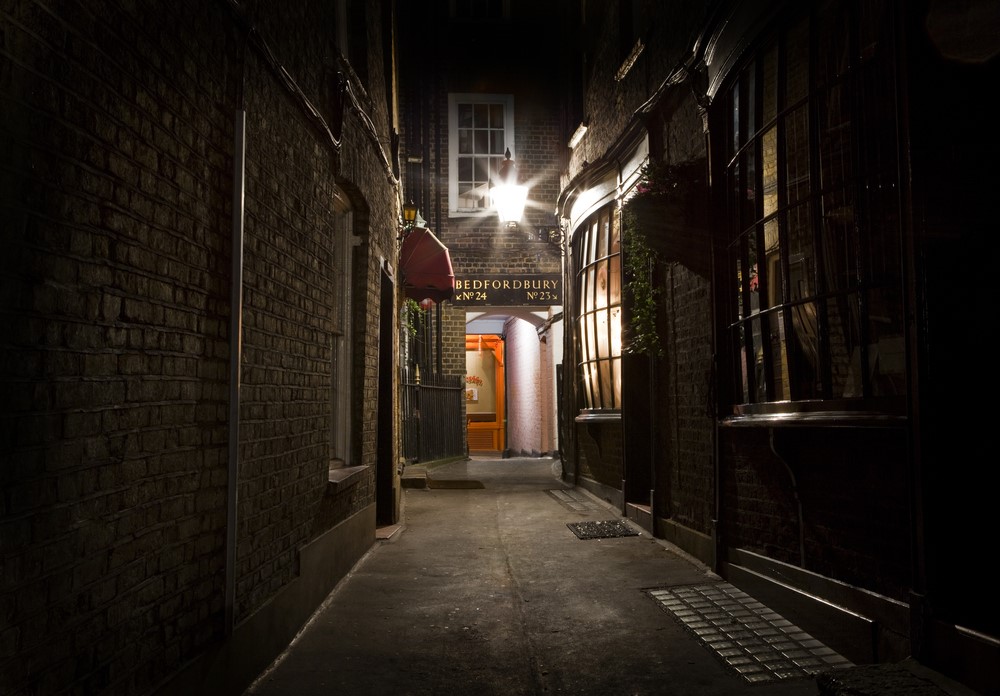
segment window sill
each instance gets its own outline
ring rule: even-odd
[[[602,411],[582,412],[575,417],[575,422],[580,423],[620,422],[622,418],[620,410],[609,410],[607,411]]]
[[[358,466],[346,467],[341,465],[333,464],[330,468],[328,474],[328,482],[327,491],[330,493],[338,493],[359,483],[362,478],[369,467],[365,465]]]
[[[730,428],[747,427],[862,427],[904,427],[907,421],[906,416],[890,414],[853,411],[827,411],[823,412],[775,413],[759,413],[726,417],[720,420],[720,427]]]

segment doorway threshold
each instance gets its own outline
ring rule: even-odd
[[[652,511],[650,506],[636,503],[626,503],[625,517],[633,522],[652,535],[653,531],[653,524]]]

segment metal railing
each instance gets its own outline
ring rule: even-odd
[[[403,456],[407,462],[423,462],[466,455],[465,424],[463,417],[464,384],[461,376],[447,375],[432,375],[417,381],[410,381],[411,377],[407,374],[402,384]]]

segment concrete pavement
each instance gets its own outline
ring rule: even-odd
[[[847,664],[839,656],[744,597],[702,565],[649,534],[581,540],[568,524],[621,519],[618,511],[593,496],[561,482],[558,459],[517,459],[455,461],[430,471],[432,487],[403,489],[402,525],[384,535],[333,592],[291,646],[247,691],[247,696],[418,695],[536,696],[543,694],[716,696],[753,693],[757,696],[813,696],[819,693],[814,671]],[[728,606],[725,624],[712,617]],[[769,651],[781,645],[785,654]]]

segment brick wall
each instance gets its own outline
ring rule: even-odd
[[[244,345],[237,617],[248,616],[297,573],[296,548],[373,500],[370,480],[338,501],[324,499],[328,461],[329,387],[330,198],[335,177],[353,185],[355,204],[365,209],[355,302],[358,382],[367,402],[375,394],[379,256],[390,257],[394,214],[393,185],[361,121],[348,113],[340,157],[248,39],[225,1],[56,3],[16,0],[0,8],[0,219],[6,248],[1,263],[3,407],[0,435],[0,558],[0,693],[9,694],[60,692],[142,694],[224,637],[224,622],[233,118],[243,91],[248,117]],[[330,64],[330,13],[299,17],[257,2],[258,31],[312,102],[323,104],[321,66]],[[375,412],[358,410],[360,462],[374,461]],[[371,95],[385,95],[381,68],[373,60]],[[383,101],[374,108],[384,133],[387,110]],[[291,34],[276,24],[280,17],[296,30]]]
[[[139,693],[222,633],[225,525],[230,168],[235,35],[222,5],[190,3],[183,9],[152,3],[63,3],[56,7],[20,0],[0,10],[0,78],[4,252],[2,264],[4,376],[0,550],[4,568],[0,614],[0,693],[56,693],[75,681],[82,692]]]
[[[846,441],[843,434],[820,429],[774,430],[774,450],[766,429],[723,429],[720,441],[723,472],[723,509],[722,532],[730,546],[746,548],[853,585],[857,585],[905,602],[909,583],[909,557],[907,492],[897,483],[903,476],[905,441],[902,431],[876,430],[855,433]],[[796,494],[801,505],[801,540]]]
[[[672,264],[664,268],[660,277],[664,315],[663,327],[664,355],[656,366],[656,417],[652,435],[657,441],[657,506],[660,511],[669,510],[671,520],[708,535],[714,513],[714,423],[713,419],[711,289],[709,281],[678,264]]]

